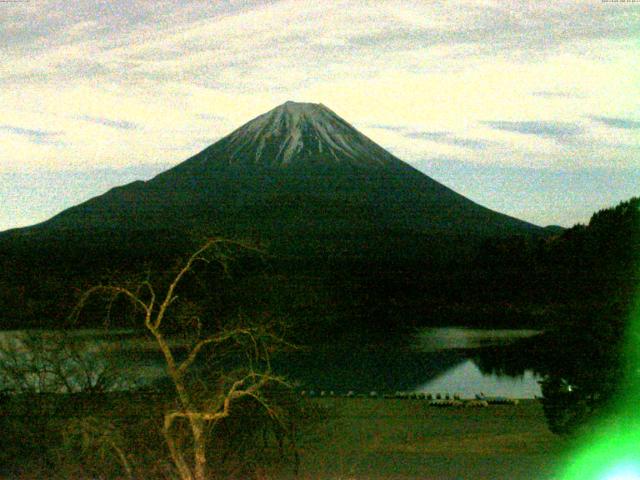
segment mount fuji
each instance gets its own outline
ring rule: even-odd
[[[287,102],[249,122],[194,156],[148,181],[138,181],[116,188],[69,209],[38,225],[6,232],[0,238],[40,237],[61,238],[68,236],[107,245],[132,234],[157,243],[166,234],[181,236],[196,231],[238,238],[261,239],[274,254],[303,257],[352,256],[382,257],[449,256],[459,246],[466,248],[488,237],[518,234],[531,235],[543,234],[543,228],[482,207],[411,167],[359,132],[346,121],[322,104]]]

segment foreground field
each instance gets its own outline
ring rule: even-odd
[[[553,474],[568,444],[566,440],[551,434],[547,428],[541,405],[536,401],[523,401],[518,405],[493,405],[486,407],[436,407],[421,399],[344,398],[309,398],[304,408],[319,413],[312,422],[299,425],[297,440],[300,461],[297,476],[291,450],[281,453],[274,437],[251,431],[253,418],[248,415],[249,423],[229,424],[216,430],[223,435],[217,442],[213,437],[209,454],[211,471],[221,478],[240,480],[289,480],[474,479],[545,480],[554,478]],[[170,406],[173,396],[133,396],[124,394],[105,397],[35,397],[9,400],[0,414],[3,433],[0,452],[0,478],[44,479],[127,478],[108,447],[100,454],[100,442],[85,446],[86,440],[65,446],[65,436],[61,429],[68,429],[71,422],[84,419],[97,426],[98,438],[114,438],[136,470],[132,478],[173,479],[164,442],[159,430],[162,413]]]
[[[330,418],[317,433],[317,446],[303,452],[300,479],[516,479],[536,480],[551,479],[557,463],[561,458],[567,442],[548,431],[541,406],[537,401],[525,401],[516,406],[492,406],[485,408],[435,408],[420,400],[370,399],[317,399],[331,413]]]

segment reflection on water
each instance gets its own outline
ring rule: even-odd
[[[530,330],[484,330],[457,328],[423,329],[415,338],[389,339],[388,343],[367,345],[339,344],[316,346],[308,350],[276,355],[272,364],[278,372],[287,376],[302,389],[367,392],[421,391],[431,393],[457,393],[464,397],[472,397],[477,393],[524,398],[532,398],[541,394],[538,379],[526,366],[526,361],[514,362],[508,344],[540,333]],[[79,345],[86,355],[97,357],[109,351],[109,360],[118,370],[126,372],[136,385],[152,384],[165,376],[163,360],[154,343],[140,332],[129,331],[80,330],[68,333],[65,340]],[[18,356],[27,360],[34,357],[26,354],[19,339],[24,331],[0,332],[0,339],[4,352],[14,348]],[[45,337],[52,332],[30,332]],[[526,359],[526,354],[520,354],[520,360]]]
[[[309,351],[277,356],[273,361],[274,368],[299,384],[301,389],[333,391],[343,393],[350,391],[365,393],[373,391],[381,392],[408,391],[450,369],[462,361],[464,357],[458,351],[444,351],[425,353],[413,351],[408,349],[361,348],[338,346],[331,348],[320,348]]]
[[[443,393],[457,394],[464,398],[474,398],[476,394],[483,393],[488,396],[502,396],[516,398],[533,398],[541,396],[541,390],[538,381],[541,379],[530,370],[526,370],[520,377],[502,376],[494,374],[484,374],[473,360],[467,359],[458,365],[420,386],[416,390],[420,392],[436,394]]]
[[[427,353],[442,351],[460,351],[463,357],[458,363],[416,387],[417,391],[428,393],[457,394],[464,398],[473,398],[476,394],[483,393],[489,396],[505,396],[517,398],[534,398],[542,395],[539,383],[540,377],[527,367],[529,358],[527,352],[513,346],[516,342],[526,339],[531,339],[542,332],[534,330],[511,330],[507,329],[493,330],[458,328],[428,328],[419,332],[415,340],[415,349]]]
[[[542,332],[536,330],[514,329],[474,329],[458,327],[451,328],[429,328],[423,329],[416,335],[415,348],[420,351],[427,352],[451,349],[475,349],[490,346],[507,345],[519,339],[534,337]]]

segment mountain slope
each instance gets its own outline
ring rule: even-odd
[[[456,193],[406,164],[360,133],[324,105],[288,102],[249,122],[193,157],[147,182],[136,182],[117,188],[61,213],[37,226],[15,231],[13,235],[79,231],[104,238],[105,232],[194,231],[265,240],[274,253],[293,255],[364,255],[409,257],[434,251],[472,243],[488,236],[519,234],[542,234],[543,229],[485,208]]]

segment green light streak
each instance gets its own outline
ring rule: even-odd
[[[640,298],[636,297],[636,307],[631,317],[626,334],[624,351],[625,363],[624,395],[612,402],[600,421],[593,426],[596,433],[582,438],[582,445],[573,454],[559,477],[562,480],[640,480]]]

